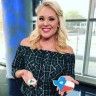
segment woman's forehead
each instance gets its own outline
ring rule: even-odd
[[[45,6],[41,8],[37,14],[38,15],[42,14],[43,15],[56,15],[56,13],[52,8],[48,6]]]

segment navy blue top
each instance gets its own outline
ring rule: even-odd
[[[64,75],[69,75],[73,77],[74,77],[74,71],[75,59],[75,55],[70,53],[61,53],[63,54],[56,52],[49,51],[45,50],[31,49],[29,48],[31,47],[28,47],[20,45],[17,50],[12,66],[12,73],[15,78],[15,73],[17,70],[24,69],[31,71],[38,82],[36,87],[28,86],[23,82],[22,81],[22,85],[21,90],[24,95],[25,96],[60,96],[55,94],[59,94],[56,91],[56,87],[52,84],[52,80],[57,79],[61,76]]]

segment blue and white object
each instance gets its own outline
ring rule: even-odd
[[[73,82],[66,80],[64,76],[61,76],[57,79],[59,80],[53,80],[54,87],[55,86],[57,86],[60,91],[69,91],[73,89],[74,89],[75,85]]]

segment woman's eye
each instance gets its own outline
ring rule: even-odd
[[[54,21],[56,19],[52,18],[49,18],[49,21]]]
[[[40,17],[39,20],[44,20],[44,18]]]

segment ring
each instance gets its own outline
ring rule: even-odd
[[[29,81],[28,79],[28,83],[29,87],[31,85],[36,85],[37,83],[36,79],[30,79]]]

